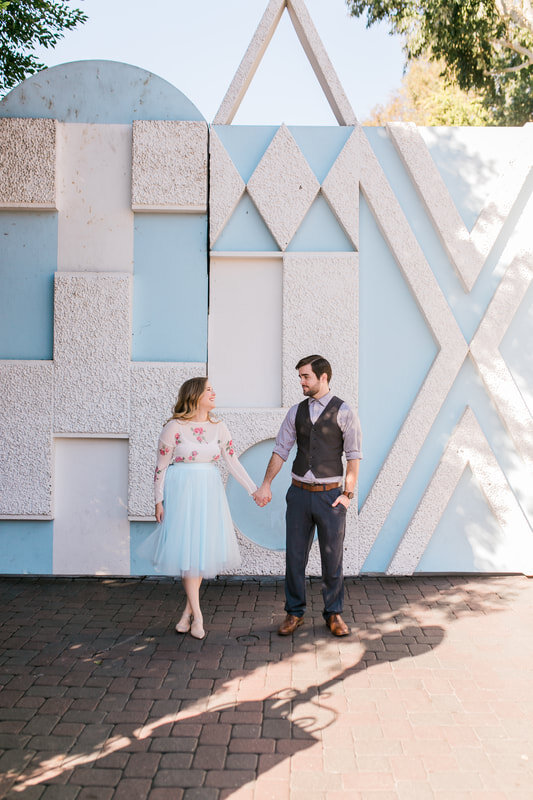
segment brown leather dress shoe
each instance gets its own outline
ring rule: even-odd
[[[304,620],[303,616],[299,617],[291,614],[287,614],[285,619],[278,629],[278,634],[282,636],[286,636],[292,634],[297,628],[303,624]]]
[[[346,624],[343,620],[340,614],[332,614],[326,618],[326,624],[334,636],[345,636],[350,634],[350,630]]]

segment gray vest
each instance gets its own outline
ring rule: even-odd
[[[324,479],[343,475],[342,455],[344,447],[343,434],[337,422],[338,410],[344,401],[334,395],[313,426],[310,416],[308,399],[303,401],[298,406],[295,420],[297,451],[292,470],[295,475],[303,477],[308,470],[312,471],[316,478]]]

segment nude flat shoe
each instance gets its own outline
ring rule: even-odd
[[[176,624],[175,628],[176,632],[181,634],[185,634],[189,632],[191,628],[192,615],[190,613],[184,612],[178,623]]]
[[[202,640],[205,636],[205,631],[203,627],[203,623],[192,619],[192,623],[190,629],[191,634],[194,638]]]

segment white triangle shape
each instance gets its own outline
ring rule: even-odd
[[[233,120],[276,29],[286,7],[296,33],[334,114],[340,125],[356,125],[357,119],[313,23],[303,0],[270,0],[268,5],[217,113],[213,122],[216,125],[229,125]]]

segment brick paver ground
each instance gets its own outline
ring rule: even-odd
[[[475,577],[360,578],[347,580],[345,616],[353,631],[346,639],[333,639],[322,622],[319,580],[309,583],[310,606],[305,625],[291,638],[277,637],[275,630],[283,615],[282,580],[211,581],[202,590],[208,636],[202,642],[173,633],[183,596],[180,584],[169,580],[0,578],[0,797],[48,800],[283,800],[391,799],[420,800],[533,800],[533,582],[521,576]]]

